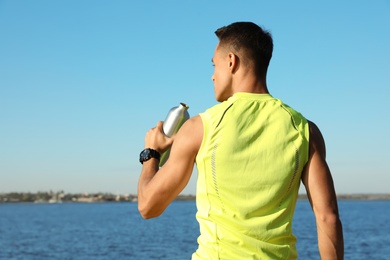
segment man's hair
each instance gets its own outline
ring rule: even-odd
[[[257,75],[265,76],[272,56],[273,48],[273,42],[271,34],[252,22],[237,22],[217,29],[215,32],[219,40],[219,46],[224,47],[228,49],[238,56],[242,63],[243,62],[252,61],[255,67],[255,71]],[[241,57],[237,54],[241,54],[245,57]]]

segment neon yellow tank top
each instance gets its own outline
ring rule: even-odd
[[[232,97],[200,114],[204,128],[204,137],[196,159],[198,174],[196,200],[198,210],[196,216],[200,226],[199,246],[197,251],[192,255],[192,259],[297,259],[297,254],[295,245],[296,239],[292,232],[292,220],[300,183],[301,172],[308,159],[308,123],[302,115],[268,94],[236,93]]]

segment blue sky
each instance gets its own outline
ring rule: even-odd
[[[143,147],[145,132],[160,120],[164,120],[169,109],[183,101],[190,106],[189,113],[193,116],[216,104],[211,77],[213,70],[211,60],[217,40],[213,32],[218,28],[236,21],[253,21],[271,32],[274,39],[274,54],[269,68],[268,86],[271,93],[299,111],[319,126],[326,140],[328,159],[338,193],[388,193],[390,180],[390,120],[386,103],[390,97],[390,1],[327,1],[323,3],[308,1],[293,2],[269,1],[195,1],[91,1],[4,1],[0,2],[0,192],[23,191],[43,191],[136,193],[137,182],[141,166],[137,159]],[[195,193],[196,170],[184,193]]]

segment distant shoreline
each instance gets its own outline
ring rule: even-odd
[[[132,194],[118,195],[107,193],[93,193],[89,194],[85,193],[72,194],[63,192],[64,191],[56,192],[49,191],[51,192],[39,192],[35,193],[27,192],[22,192],[0,193],[0,203],[51,203],[66,203],[70,202],[81,203],[108,202],[137,202],[137,195]],[[337,197],[338,201],[345,200],[390,200],[390,194],[372,194],[359,193],[355,194],[338,194]],[[196,199],[196,195],[180,195],[174,200],[179,201],[192,201]],[[307,194],[298,194],[298,200],[307,200]]]
[[[337,194],[337,200],[390,200],[390,194],[374,194],[366,193],[368,194],[362,193],[357,193],[355,194]],[[305,194],[299,194],[298,199],[307,199],[307,195]]]

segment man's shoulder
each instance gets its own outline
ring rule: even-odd
[[[320,151],[324,156],[325,158],[326,150],[325,145],[325,141],[321,132],[318,126],[313,122],[308,120],[309,129],[310,137],[310,143],[311,151]]]
[[[210,107],[204,111],[201,115],[204,114],[212,114],[219,113],[219,112],[223,113],[232,105],[234,101],[229,99],[230,100],[224,101],[223,102],[213,105],[215,106]]]

